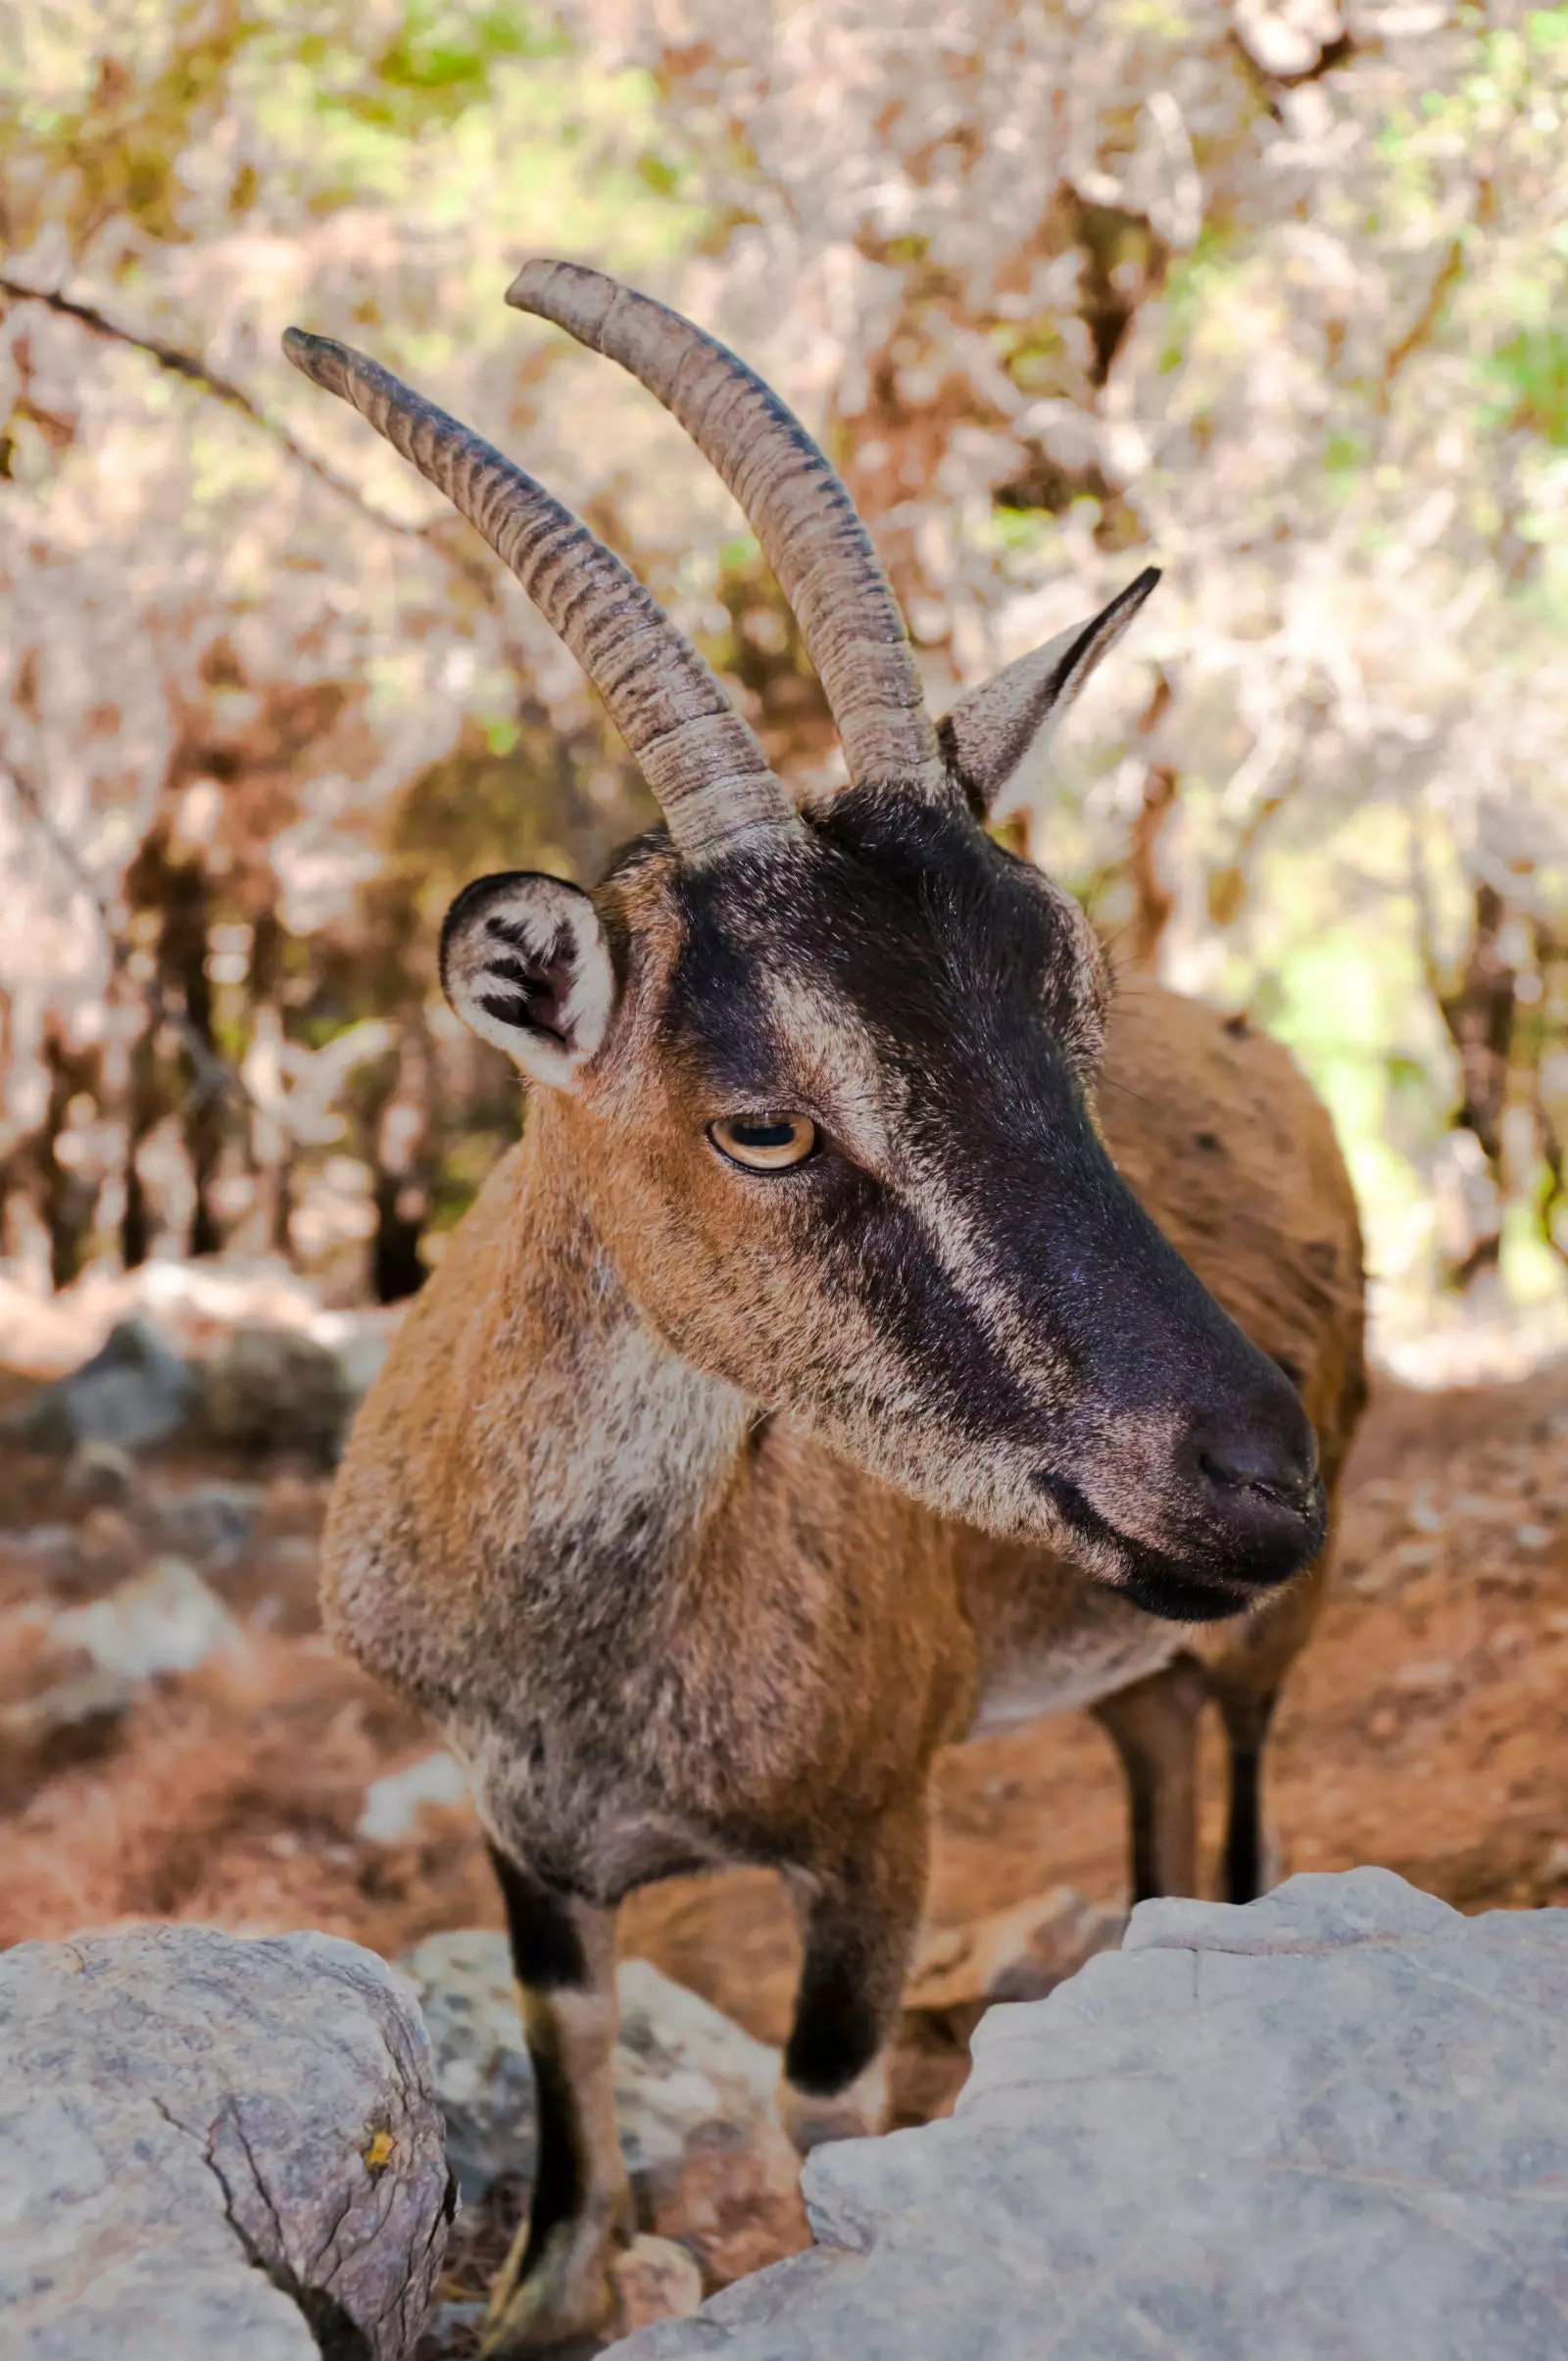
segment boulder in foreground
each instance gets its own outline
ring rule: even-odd
[[[613,2347],[617,2361],[811,2361],[837,2354],[880,2361],[1148,2361],[1156,2352],[1205,2361],[1555,2361],[1568,2347],[1568,1910],[1499,1913],[1469,1920],[1384,1870],[1298,1877],[1249,1908],[1165,1899],[1136,1909],[1121,1952],[1101,1954],[1044,2001],[993,2009],[975,2036],[973,2073],[951,2122],[817,2151],[803,2181],[819,2246],[728,2288],[690,2319],[654,2326]]]
[[[402,2361],[418,2336],[442,2255],[453,2203],[426,2039],[412,1995],[380,1959],[354,1944],[314,1933],[248,1941],[191,1925],[21,1945],[0,1957],[0,2351],[14,2361],[313,2361],[323,2352],[366,2361]]]

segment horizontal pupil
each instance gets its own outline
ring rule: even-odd
[[[732,1125],[732,1133],[737,1143],[752,1147],[768,1148],[790,1144],[795,1135],[795,1125],[789,1121],[769,1124],[754,1124],[736,1123]]]

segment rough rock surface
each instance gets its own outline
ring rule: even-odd
[[[296,1329],[254,1322],[237,1326],[221,1348],[202,1364],[203,1418],[209,1436],[220,1444],[250,1452],[296,1447],[330,1462],[338,1453],[351,1410],[349,1386],[337,1354]]]
[[[1102,1954],[1043,2002],[993,2010],[975,2037],[973,2073],[951,2122],[817,2151],[805,2169],[807,2202],[821,2246],[727,2290],[690,2320],[657,2325],[612,2348],[625,2361],[808,2361],[827,2354],[891,2361],[1145,2361],[1179,2354],[1200,2361],[1555,2361],[1568,2346],[1568,1910],[1464,1917],[1386,1870],[1299,1876],[1247,1909],[1167,1899],[1135,1910],[1122,1952]]]
[[[406,1989],[380,1959],[353,1944],[314,1933],[248,1941],[191,1925],[21,1945],[0,1957],[0,2350],[15,2361],[307,2361],[324,2351],[364,2361],[402,2361],[417,2335],[441,2258],[452,2204],[426,2040]]]
[[[699,2259],[710,2285],[722,2284],[807,2242],[808,2233],[799,2190],[799,2161],[776,2115],[778,2053],[756,2041],[694,1993],[636,1959],[621,1962],[617,1979],[622,2020],[615,2064],[617,2121],[642,2231],[681,2241]],[[499,1933],[467,1931],[430,1936],[400,1963],[418,1991],[434,2053],[438,2093],[447,2119],[449,2159],[466,2200],[477,2201],[503,2173],[532,2178],[535,2135],[531,2070],[521,2042],[507,1940]]]
[[[110,1445],[132,1451],[168,1440],[187,1423],[196,1408],[199,1389],[193,1370],[145,1315],[135,1314],[115,1325],[101,1349],[73,1373],[40,1390],[0,1424],[30,1448],[67,1453],[86,1445]]]

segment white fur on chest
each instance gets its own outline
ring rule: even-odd
[[[1163,1668],[1189,1644],[1186,1628],[1129,1609],[1124,1616],[1097,1619],[1091,1628],[1063,1633],[1032,1658],[1013,1658],[995,1666],[986,1681],[976,1718],[966,1736],[968,1741],[993,1736],[1050,1714],[1082,1709]]]

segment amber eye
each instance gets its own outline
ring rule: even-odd
[[[799,1165],[811,1156],[817,1145],[817,1128],[810,1118],[797,1113],[768,1111],[753,1115],[721,1118],[709,1125],[709,1138],[729,1160],[747,1169],[761,1172],[777,1172]]]

